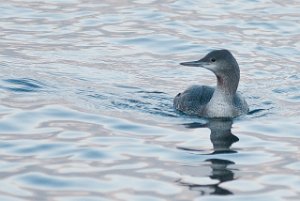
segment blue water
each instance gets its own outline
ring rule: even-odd
[[[133,201],[148,200],[202,200],[206,201],[219,200],[300,200],[300,32],[299,19],[300,1],[229,1],[142,1],[95,1],[69,0],[53,1],[1,1],[0,8],[0,174],[0,200],[11,201],[32,200],[79,201],[129,200]],[[200,118],[187,116],[174,111],[172,104],[173,97],[192,84],[215,85],[215,77],[207,70],[180,67],[179,62],[199,59],[211,50],[222,48],[230,49],[240,65],[241,77],[239,89],[249,104],[252,114],[237,118],[233,121],[209,121]]]

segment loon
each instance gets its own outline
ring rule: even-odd
[[[233,56],[230,51],[224,49],[222,50],[214,50],[209,53],[200,60],[180,63],[180,65],[192,67],[201,67],[211,71],[217,76],[217,84],[216,88],[200,85],[191,86],[183,92],[178,94],[174,99],[173,104],[174,104],[174,108],[188,115],[194,115],[207,118],[233,118],[249,112],[248,104],[242,96],[237,92],[240,76],[240,71],[239,66],[236,60]]]

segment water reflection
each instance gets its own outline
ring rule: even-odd
[[[230,148],[232,144],[238,141],[240,139],[231,132],[232,124],[233,123],[231,119],[212,119],[208,121],[209,122],[204,124],[200,123],[194,123],[184,124],[185,127],[193,129],[200,128],[209,128],[211,131],[210,138],[213,145],[213,150],[214,150],[212,154],[231,153],[236,153],[236,151]],[[196,151],[198,150],[194,150],[192,151]]]
[[[213,145],[213,151],[210,155],[213,157],[204,161],[208,162],[211,169],[209,176],[210,180],[217,180],[217,182],[208,184],[200,184],[190,183],[186,181],[180,181],[181,185],[188,186],[190,190],[199,191],[203,195],[207,194],[214,195],[227,195],[234,194],[228,190],[221,187],[220,186],[221,183],[229,181],[234,180],[234,172],[230,165],[236,164],[232,161],[223,159],[220,159],[220,154],[232,154],[237,153],[236,151],[231,149],[232,144],[238,141],[240,139],[231,132],[232,124],[233,123],[231,119],[214,119],[205,124],[197,123],[183,124],[188,128],[196,129],[199,128],[209,128],[211,131],[210,135],[210,139]],[[198,151],[196,150],[188,149],[191,151]]]

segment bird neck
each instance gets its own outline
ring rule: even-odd
[[[239,80],[239,76],[232,77],[234,76],[230,75],[232,76],[218,76],[217,74],[217,86],[211,100],[210,99],[211,104],[216,105],[229,105],[233,104],[233,100],[237,90]]]
[[[239,81],[239,76],[235,76],[232,74],[229,76],[225,75],[219,76],[217,76],[217,86],[216,91],[223,94],[227,96],[234,96],[237,90]]]

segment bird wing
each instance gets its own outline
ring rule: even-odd
[[[178,94],[174,99],[174,107],[178,110],[188,114],[199,114],[203,113],[203,110],[208,102],[209,102],[214,92],[214,88],[207,86],[202,86],[196,85],[190,87],[183,92]]]

